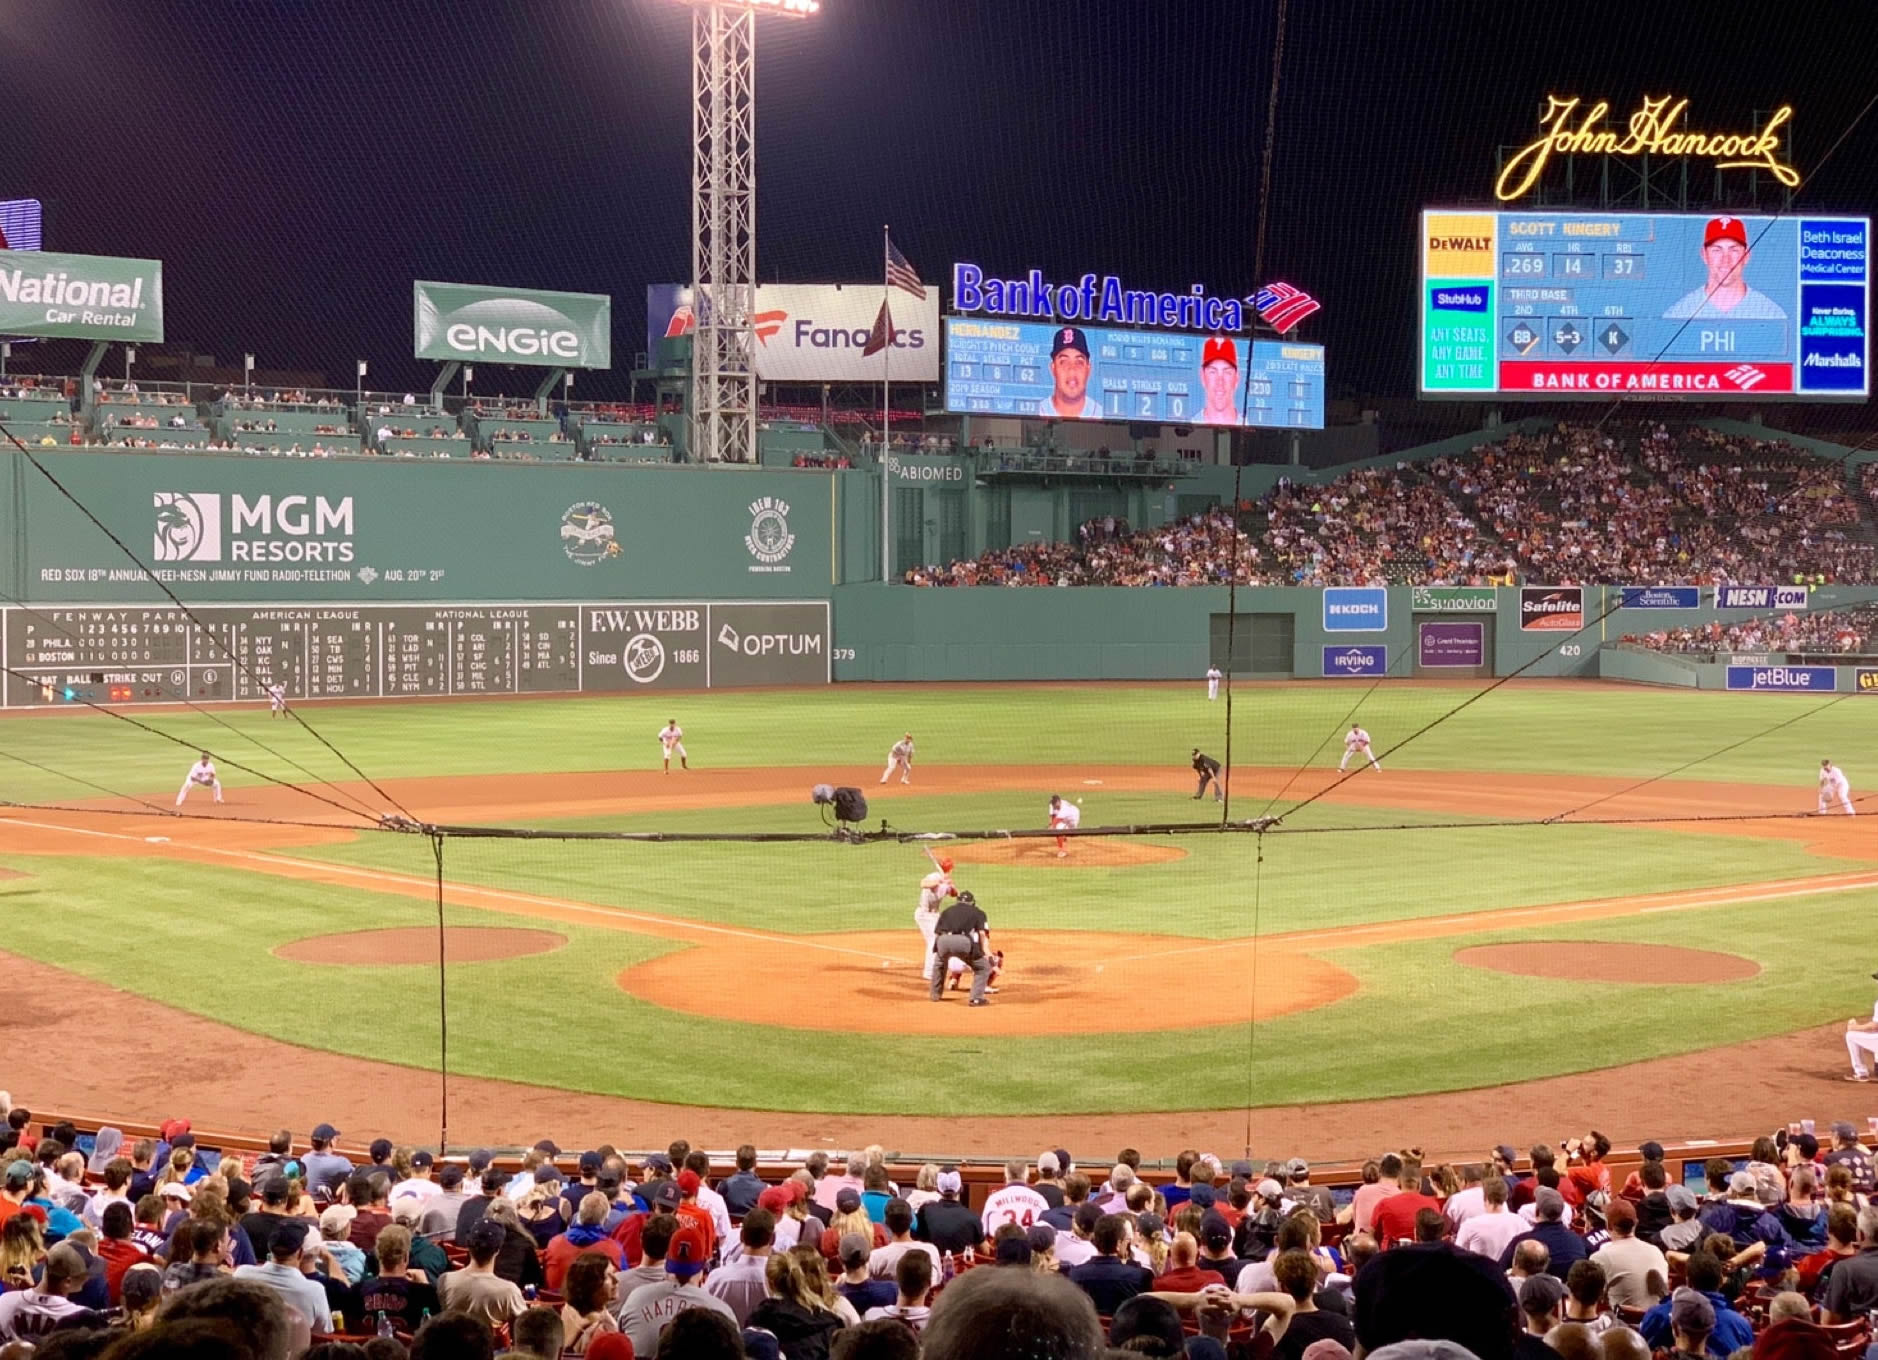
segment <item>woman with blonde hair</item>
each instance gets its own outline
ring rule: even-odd
[[[9,1291],[30,1289],[34,1283],[34,1273],[46,1257],[46,1249],[38,1220],[29,1213],[18,1213],[7,1219],[0,1231],[0,1283]]]
[[[915,1188],[904,1196],[905,1200],[916,1213],[923,1205],[940,1199],[937,1189],[937,1180],[940,1168],[936,1163],[928,1162],[921,1165],[916,1176]]]
[[[172,1149],[162,1170],[156,1179],[155,1188],[159,1194],[163,1187],[172,1184],[187,1184],[187,1178],[194,1164],[194,1149],[185,1147]]]
[[[835,1279],[817,1251],[808,1246],[799,1246],[790,1250],[797,1259],[811,1292],[822,1300],[822,1306],[835,1312],[847,1325],[858,1325],[861,1317],[850,1301],[835,1288]]]
[[[843,1188],[836,1197],[836,1209],[819,1240],[820,1251],[823,1258],[831,1261],[837,1259],[840,1239],[845,1233],[856,1233],[868,1239],[874,1250],[888,1245],[889,1239],[883,1226],[870,1219],[863,1207],[860,1195],[851,1188]]]
[[[803,1259],[795,1252],[771,1254],[764,1272],[768,1296],[751,1311],[746,1326],[769,1331],[777,1337],[782,1353],[790,1360],[827,1360],[834,1334],[846,1325],[840,1315],[826,1305],[805,1274]]]
[[[545,1283],[545,1273],[535,1241],[523,1223],[513,1201],[497,1195],[485,1212],[484,1218],[501,1223],[505,1230],[504,1242],[497,1252],[493,1265],[494,1274],[525,1289],[531,1285],[538,1287]]]

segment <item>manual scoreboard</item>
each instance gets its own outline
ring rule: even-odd
[[[1823,217],[1430,211],[1422,213],[1419,392],[1430,397],[1524,396],[1537,399],[1635,397],[1702,400],[1861,400],[1868,396],[1869,218]]]

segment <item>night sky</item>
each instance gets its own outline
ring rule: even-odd
[[[576,396],[618,393],[643,336],[644,286],[689,275],[689,9],[675,0],[198,0],[0,0],[0,196],[47,199],[53,248],[164,259],[169,335],[235,363],[251,349],[263,367],[310,367],[349,387],[355,357],[372,360],[371,386],[419,385],[435,370],[410,358],[410,281],[415,277],[608,292],[615,298],[615,375],[583,378]],[[945,280],[955,258],[1004,274],[1118,272],[1130,286],[1249,293],[1277,14],[1273,0],[828,0],[816,21],[761,20],[758,48],[759,273],[767,281],[878,279],[882,222],[928,279]],[[1756,110],[1794,103],[1794,162],[1809,173],[1877,91],[1878,5],[1871,0],[1797,0],[1763,6],[1663,3],[1487,4],[1450,0],[1292,1],[1286,25],[1264,276],[1297,282],[1326,304],[1300,334],[1329,344],[1333,391],[1403,397],[1414,385],[1415,211],[1425,203],[1485,201],[1498,145],[1530,141],[1548,91],[1609,99],[1622,117],[1644,92],[1688,94],[1696,126],[1744,130]],[[1878,111],[1861,122],[1804,190],[1803,207],[1870,212],[1878,201]],[[76,364],[74,347],[44,346],[45,357]]]

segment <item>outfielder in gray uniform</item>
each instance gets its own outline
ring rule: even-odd
[[[984,912],[977,905],[972,892],[962,892],[956,901],[942,912],[936,925],[933,958],[934,966],[930,982],[930,1000],[940,1001],[950,959],[957,957],[969,967],[973,976],[969,1005],[976,1007],[989,1004],[984,994],[991,973],[991,960],[987,945],[988,922]]]

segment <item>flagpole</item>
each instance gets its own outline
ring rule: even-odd
[[[888,447],[890,423],[890,362],[892,346],[892,330],[889,296],[891,286],[888,259],[890,244],[890,225],[883,224],[883,316],[887,318],[886,345],[883,354],[883,418],[880,457],[881,485],[881,567],[883,584],[890,580],[891,564],[889,540],[890,520],[890,482],[888,458]]]

